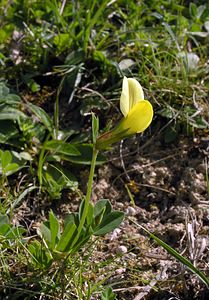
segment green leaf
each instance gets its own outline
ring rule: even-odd
[[[14,94],[10,94],[9,88],[3,83],[5,82],[0,82],[0,104],[2,103],[4,104],[15,105],[15,106],[20,104],[21,99],[18,95]]]
[[[88,230],[83,230],[79,236],[78,240],[76,242],[73,246],[72,249],[72,253],[76,253],[79,249],[87,243],[91,236],[92,236],[93,232],[91,229],[91,227],[89,227]],[[75,238],[77,238],[76,236]]]
[[[116,298],[115,292],[114,294],[113,291],[111,287],[107,287],[102,293],[101,296],[101,300],[115,300]]]
[[[206,8],[205,9],[201,16],[201,21],[204,22],[206,21],[207,23],[209,20],[209,6]],[[208,32],[206,25],[205,27]]]
[[[194,21],[197,17],[197,14],[198,12],[196,4],[192,2],[190,2],[189,7],[189,11],[190,15]]]
[[[4,99],[9,93],[9,88],[3,83],[5,82],[0,82],[0,99]]]
[[[68,214],[65,218],[64,223],[64,228],[66,227],[68,223],[75,223],[77,227],[79,222],[78,217],[78,213],[72,213]]]
[[[206,9],[206,5],[200,5],[199,7],[198,5],[197,12],[197,16],[196,17],[198,21],[200,18],[204,21],[204,17],[203,19],[201,18],[203,13],[204,13]],[[206,15],[207,17],[207,14]]]
[[[207,123],[202,116],[199,115],[194,118],[192,118],[188,117],[188,123],[195,128],[203,129],[208,127]]]
[[[17,162],[24,160],[28,161],[32,161],[32,157],[30,153],[25,151],[20,152],[12,151],[11,152],[13,156],[14,161],[16,159],[19,161]]]
[[[49,216],[49,220],[51,235],[51,248],[54,249],[55,245],[57,242],[60,236],[60,231],[59,233],[60,228],[59,226],[59,222],[55,215],[54,215],[52,211],[50,211]]]
[[[34,240],[27,246],[27,250],[28,250],[31,256],[32,261],[35,265],[36,267],[41,268],[49,267],[53,261],[49,251],[45,248],[43,246],[38,240]]]
[[[9,219],[7,215],[4,215],[0,214],[0,226],[4,224],[9,224]]]
[[[93,217],[93,205],[90,203],[89,203],[88,207],[87,216],[86,214],[85,224],[83,229],[86,230],[87,230],[88,227],[92,225]],[[85,198],[81,203],[79,207],[78,220],[78,222],[80,222],[82,218],[84,208],[85,204]]]
[[[39,188],[35,186],[31,186],[27,188],[22,192],[21,193],[12,203],[8,209],[7,212],[8,213],[18,206],[29,193],[35,189],[37,189]]]
[[[81,49],[76,49],[76,51],[73,51],[68,54],[65,60],[65,64],[71,66],[75,65],[76,66],[82,63],[85,59],[85,54],[83,50]]]
[[[79,223],[82,217],[83,212],[85,204],[85,199],[82,199],[82,200],[79,206],[79,207],[78,217]]]
[[[98,201],[97,202],[94,207],[94,225],[92,226],[96,227],[100,224],[105,215],[107,215],[112,212],[112,207],[110,201],[106,199],[102,199]]]
[[[27,104],[29,108],[38,118],[40,122],[44,124],[47,129],[48,129],[50,133],[51,132],[53,131],[53,123],[49,115],[41,108],[31,103],[29,103]]]
[[[80,153],[80,155],[74,156],[62,156],[62,159],[73,163],[85,165],[90,165],[92,160],[92,158],[93,146],[90,144],[74,144],[74,145]],[[104,156],[100,154],[98,154],[96,164],[98,165],[103,164],[106,160]]]
[[[1,151],[0,157],[1,163],[0,162],[2,170],[1,171],[4,175],[8,176],[16,172],[21,168],[22,168],[25,163],[25,161],[22,161],[17,158],[13,153],[17,153],[15,152],[11,152],[7,150],[5,152]]]
[[[70,37],[69,33],[62,33],[55,35],[54,40],[54,44],[55,44],[58,51],[61,52],[65,50],[67,48],[69,48]]]
[[[209,33],[209,21],[206,21],[204,24],[204,26],[207,32]]]
[[[49,222],[47,221],[48,222],[41,223],[40,228],[40,233],[42,238],[46,241],[49,246],[50,246],[51,242],[51,232],[49,226]]]
[[[86,218],[86,221],[85,221],[87,225],[87,226],[92,224],[93,218],[93,205],[90,203],[89,202],[88,210]],[[85,204],[85,200],[83,200],[80,205],[79,208],[79,220],[81,220],[83,213],[84,206]]]
[[[99,121],[98,116],[97,118],[93,112],[92,113],[92,134],[93,144],[96,144],[97,136],[98,136],[99,126]]]
[[[8,105],[11,106],[18,108],[18,107],[20,104],[21,99],[20,98],[18,95],[13,94],[9,94],[4,98],[0,98],[0,103],[3,103]]]
[[[12,174],[19,170],[20,166],[16,163],[12,163],[10,164],[8,164],[4,169],[5,176],[6,174],[7,176]]]
[[[42,123],[34,122],[34,118],[28,117],[26,118],[19,118],[18,121],[19,129],[23,132],[21,132],[23,139],[27,143],[34,143],[34,140],[37,141],[43,142],[45,140],[46,136],[46,131],[47,129]]]
[[[12,228],[12,227],[9,223],[7,216],[0,215],[0,236],[2,236],[10,240],[13,239],[15,239],[21,237],[24,232],[25,234],[26,230],[24,228],[20,227],[16,227]]]
[[[40,89],[40,85],[36,83],[34,79],[30,78],[30,80],[29,78],[27,82],[26,82],[28,86],[31,90],[33,92],[38,92]]]
[[[76,178],[67,168],[68,167],[63,167],[59,164],[51,164],[51,163],[47,165],[47,169],[43,171],[43,174],[45,182],[46,187],[50,189],[51,189],[53,185],[54,188],[58,188],[60,191],[65,188],[76,189],[77,189],[78,185],[78,182]]]
[[[11,228],[11,230],[7,232],[6,237],[11,240],[12,239],[20,238],[26,231],[24,228],[20,227],[14,227],[16,228]]]
[[[108,214],[112,211],[112,207],[110,201],[107,199],[99,199],[101,200],[97,201],[94,207],[94,217],[95,217],[101,214],[101,212],[106,211],[104,212]]]
[[[77,228],[74,222],[68,222],[65,228],[64,229],[63,233],[62,233],[59,241],[56,248],[56,251],[63,252],[67,252],[71,250],[71,244],[70,242],[73,237],[73,236],[75,233]]]
[[[5,143],[10,139],[18,135],[19,134],[18,130],[15,125],[13,121],[9,120],[3,120],[1,121],[0,122],[0,143]]]
[[[48,150],[53,151],[56,153],[59,153],[67,155],[74,156],[80,155],[80,153],[78,149],[75,146],[65,142],[64,141],[52,140],[53,141],[49,141],[44,144],[44,148]]]
[[[84,221],[88,224],[86,225],[89,226],[92,224],[93,218],[93,205],[90,203],[89,202],[88,211],[86,217],[86,221]]]
[[[26,118],[26,115],[18,109],[6,106],[4,106],[0,108],[0,120],[14,120],[14,121],[19,119],[20,117],[25,118]]]
[[[94,233],[94,235],[99,235],[97,236],[104,235],[110,232],[119,226],[123,220],[124,216],[124,213],[119,211],[114,211],[112,212],[103,218],[101,222],[97,228],[95,228]]]
[[[168,106],[166,107],[161,110],[157,111],[157,113],[163,117],[165,117],[171,119],[175,118],[175,113],[174,109],[171,108],[173,107]]]
[[[60,198],[62,189],[66,186],[65,185],[64,182],[59,180],[59,182],[54,179],[53,172],[51,174],[47,171],[43,171],[42,176],[43,176],[44,184],[45,187],[48,193],[50,194],[51,198],[58,199]],[[60,177],[61,179],[61,176]]]
[[[7,224],[1,224],[0,227],[0,236],[6,237],[9,232],[11,229],[11,225]]]
[[[10,151],[7,150],[1,153],[1,165],[3,170],[10,164],[12,160],[12,156]]]

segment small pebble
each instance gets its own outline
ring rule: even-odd
[[[126,252],[128,251],[126,246],[121,245],[121,246],[118,247],[117,252],[117,253],[122,254],[128,253]]]
[[[114,230],[113,229],[113,233],[112,231],[109,235],[108,234],[110,241],[112,241],[118,238],[119,234],[121,233],[121,229],[117,228]]]
[[[121,209],[123,209],[124,208],[124,204],[121,202],[117,202],[117,207]]]
[[[120,269],[116,269],[115,273],[118,275],[120,275],[126,272],[126,268],[118,268]]]
[[[136,215],[136,209],[130,206],[126,209],[126,213],[128,216],[132,216]]]
[[[134,259],[138,256],[134,253],[132,252],[130,252],[126,255],[128,255],[127,258],[130,259]]]

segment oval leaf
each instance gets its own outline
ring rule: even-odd
[[[123,220],[124,216],[124,213],[119,211],[115,211],[113,212],[112,212],[104,218],[100,224],[94,231],[94,235],[95,235],[99,236],[104,235],[110,232],[119,226]]]
[[[78,149],[74,146],[70,144],[63,141],[51,140],[53,141],[49,141],[44,145],[45,149],[53,151],[56,153],[60,153],[65,155],[76,156],[80,155],[80,153]]]

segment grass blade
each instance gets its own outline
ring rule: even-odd
[[[142,226],[134,222],[134,224],[135,224],[143,229],[146,233],[150,235],[150,237],[154,239],[157,244],[161,246],[170,254],[180,262],[184,265],[192,272],[199,277],[200,280],[208,287],[209,287],[209,278],[192,264],[189,260],[181,255],[174,249],[170,246],[164,242],[159,238]]]

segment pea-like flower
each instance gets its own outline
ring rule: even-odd
[[[152,106],[150,102],[144,99],[144,95],[142,87],[136,79],[124,77],[123,81],[121,97],[120,98],[120,109],[124,117],[114,129],[110,131],[105,133],[98,138],[96,144],[96,149],[104,149],[111,145],[111,144],[121,140],[136,133],[140,133],[144,131],[150,124],[152,120],[153,116],[153,110]]]

